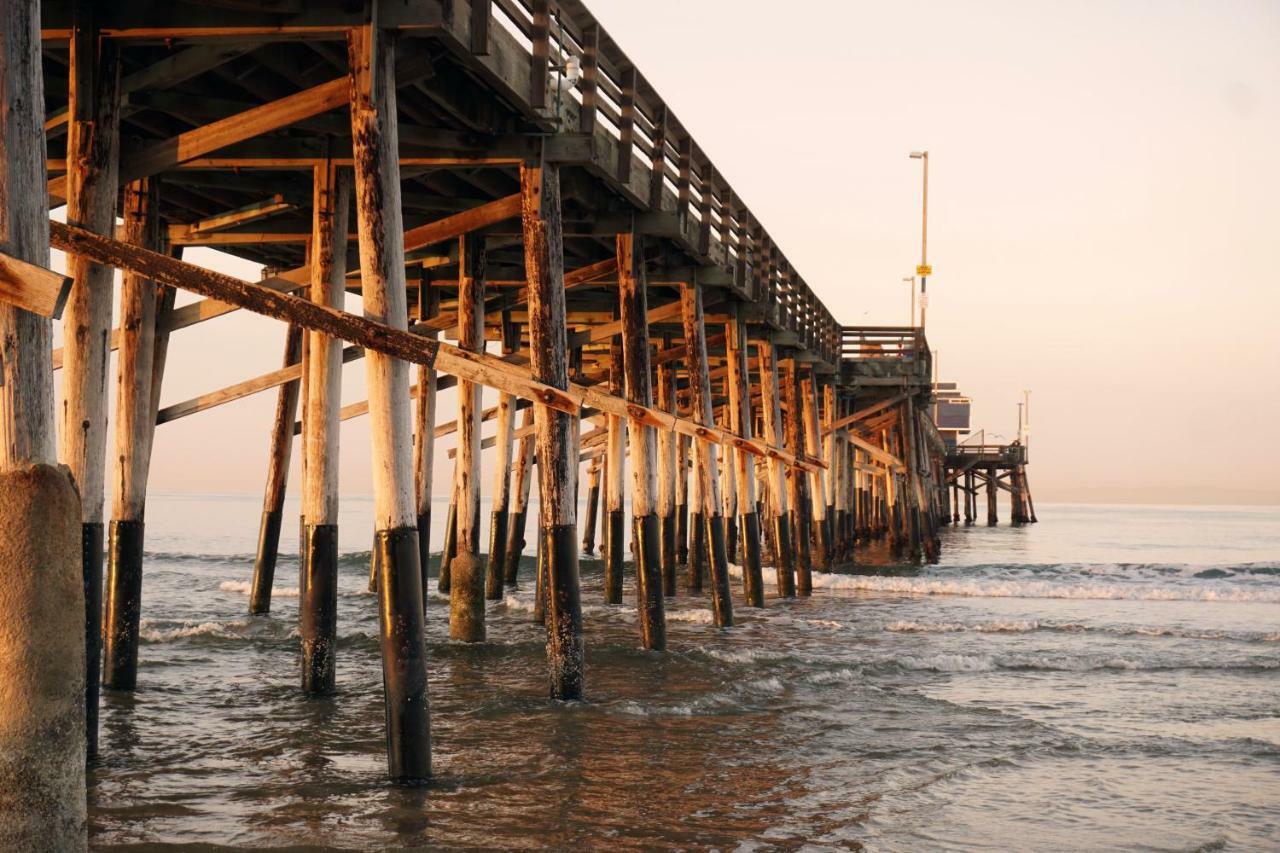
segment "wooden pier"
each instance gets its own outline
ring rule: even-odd
[[[438,584],[450,597],[450,636],[462,643],[485,640],[485,605],[516,585],[534,585],[547,634],[548,695],[574,701],[586,693],[578,547],[604,549],[608,603],[638,608],[640,646],[665,648],[665,598],[704,595],[719,629],[733,627],[736,609],[768,606],[762,572],[772,565],[780,596],[809,595],[814,573],[854,561],[858,545],[884,537],[911,559],[935,559],[956,476],[987,476],[985,462],[951,459],[931,420],[931,354],[919,329],[841,326],[668,104],[579,0],[484,0],[198,2],[17,0],[9,12],[40,28],[38,44],[5,41],[4,72],[38,59],[28,125],[6,125],[6,150],[46,151],[47,205],[8,214],[0,295],[26,310],[5,313],[7,402],[39,416],[0,423],[6,445],[41,448],[18,458],[53,462],[52,370],[62,369],[65,392],[59,454],[81,492],[88,682],[123,691],[136,684],[147,470],[154,428],[263,392],[277,395],[276,419],[262,433],[271,448],[250,610],[268,613],[293,436],[302,455],[301,692],[333,691],[339,542],[367,544],[369,531],[339,531],[336,456],[343,421],[370,417],[376,525],[372,550],[380,613],[390,776],[406,783],[430,777],[424,625],[431,493],[452,496]],[[187,327],[243,310],[279,319],[283,361],[233,385],[161,406],[165,357]],[[246,282],[183,261],[186,246],[209,246],[265,266],[262,281]],[[69,295],[60,313],[67,346],[50,354],[48,333],[64,278],[43,273],[49,244],[68,253]],[[369,399],[342,405],[341,364],[364,360]],[[482,540],[481,455],[497,455],[487,546]],[[104,524],[108,532],[104,627],[96,626]],[[536,578],[520,576],[519,556],[532,535],[540,553]],[[453,438],[452,470],[433,468],[435,440]],[[111,270],[125,273],[121,317],[112,319]],[[108,457],[116,493],[109,519],[102,504]],[[437,412],[438,391],[457,388],[457,412]],[[106,389],[115,388],[120,415],[108,436]],[[1025,472],[1009,472],[996,485],[1025,491]],[[17,184],[12,170],[0,198],[41,190]],[[634,571],[637,601],[622,604],[622,581]],[[97,696],[86,690],[91,755]],[[67,223],[47,223],[47,211],[67,204]],[[204,298],[175,309],[176,288]],[[119,349],[117,376],[107,376],[111,349]],[[580,531],[579,490],[590,508]]]

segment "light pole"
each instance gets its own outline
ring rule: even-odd
[[[1023,428],[1022,441],[1024,447],[1029,447],[1030,421],[1030,390],[1024,389],[1023,392],[1024,401],[1022,407],[1025,415],[1022,421]]]
[[[927,304],[927,277],[932,273],[927,261],[927,228],[929,155],[927,151],[912,151],[909,156],[913,159],[919,159],[923,161],[923,184],[921,260],[917,270],[920,280],[921,303],[920,308],[920,328],[924,330]]]
[[[902,281],[910,284],[910,316],[909,327],[914,329],[915,325],[916,310],[915,305],[915,294],[916,276],[904,277]]]

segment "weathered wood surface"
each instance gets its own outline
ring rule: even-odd
[[[581,698],[584,687],[582,626],[576,533],[576,497],[573,486],[577,464],[578,419],[541,401],[535,408],[536,441],[539,475],[545,594],[551,697],[564,700]],[[529,283],[530,357],[533,379],[561,388],[569,387],[559,169],[544,163],[521,169],[522,212],[526,273]]]

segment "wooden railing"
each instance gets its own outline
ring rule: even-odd
[[[866,326],[842,326],[841,331],[841,356],[847,359],[894,359],[913,360],[928,354],[928,346],[921,329],[912,327]]]
[[[470,0],[470,17],[454,3],[454,18],[464,20],[472,52],[479,54],[487,51],[493,30],[499,27],[526,48],[529,64],[528,104],[543,117],[553,120],[556,130],[593,137],[601,129],[618,147],[612,177],[622,185],[647,187],[647,204],[651,211],[664,211],[663,197],[674,196],[678,222],[695,234],[691,247],[703,260],[713,259],[734,272],[736,281],[746,296],[762,307],[763,319],[775,328],[793,333],[800,344],[834,365],[840,358],[841,327],[659,94],[580,0]],[[575,87],[559,86],[572,62],[582,69]],[[647,176],[635,174],[637,162]]]

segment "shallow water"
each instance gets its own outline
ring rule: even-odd
[[[1280,843],[1280,517],[1278,509],[1041,506],[1038,526],[945,530],[942,563],[922,569],[898,568],[871,554],[874,569],[816,577],[814,597],[748,610],[735,583],[736,629],[716,630],[706,600],[684,593],[669,603],[669,652],[640,652],[633,608],[603,605],[599,562],[583,559],[588,702],[566,705],[546,701],[543,631],[532,623],[528,558],[520,589],[489,609],[489,642],[471,647],[447,641],[447,602],[436,596],[428,613],[435,784],[420,790],[386,785],[375,598],[366,592],[371,503],[343,498],[338,696],[312,701],[298,696],[296,555],[281,558],[271,617],[245,616],[259,503],[255,497],[150,495],[139,691],[104,695],[100,762],[91,777],[91,833],[94,847],[215,846],[377,849],[420,846],[465,848],[678,847],[755,849],[1276,849]]]

